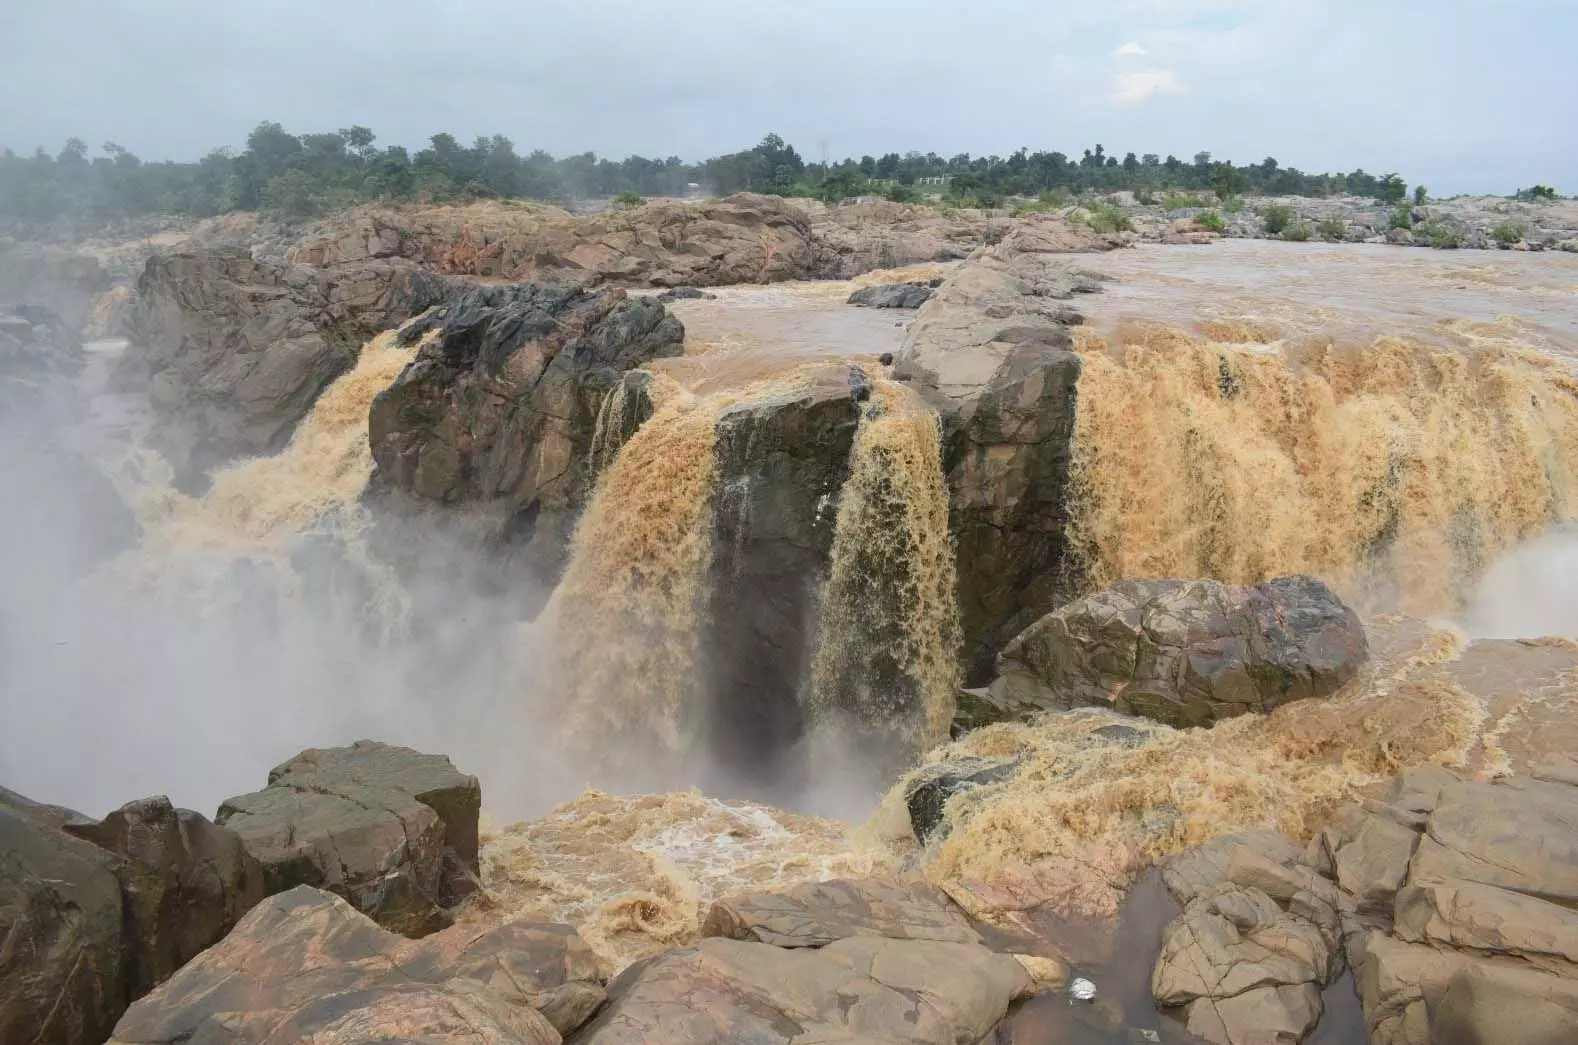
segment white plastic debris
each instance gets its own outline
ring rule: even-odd
[[[1090,1001],[1094,999],[1097,992],[1096,985],[1090,980],[1083,978],[1075,978],[1069,983],[1068,992],[1071,998],[1080,1001]]]
[[[1159,1043],[1161,1039],[1157,1031],[1148,1029],[1142,1029],[1139,1032],[1145,1042],[1152,1043]]]

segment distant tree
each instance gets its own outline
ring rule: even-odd
[[[1423,184],[1417,184],[1414,189],[1413,198],[1415,206],[1422,206],[1427,202],[1428,196],[1428,188]]]
[[[1381,178],[1378,185],[1378,198],[1386,203],[1393,204],[1406,200],[1408,194],[1406,182],[1395,173],[1389,173]]]

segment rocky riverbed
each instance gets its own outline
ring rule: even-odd
[[[147,260],[125,322],[130,348],[79,353],[75,318],[19,307],[5,316],[4,479],[36,509],[4,520],[4,765],[21,794],[0,792],[0,920],[19,960],[0,962],[0,1034],[7,1042],[350,1041],[393,1036],[439,1041],[1332,1042],[1556,1042],[1571,1024],[1578,959],[1563,935],[1578,817],[1578,647],[1564,627],[1563,527],[1578,518],[1573,266],[1561,253],[1429,254],[1354,244],[1144,245],[1045,213],[1005,219],[878,204],[830,212],[748,197],[570,219],[538,208],[367,209],[331,220],[285,251],[188,246]],[[38,447],[72,446],[73,483]],[[1503,576],[1509,554],[1549,565]],[[1509,582],[1532,617],[1503,614]],[[87,289],[54,302],[87,314]]]

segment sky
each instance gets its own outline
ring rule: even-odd
[[[1577,0],[894,0],[272,0],[0,0],[0,148],[57,150],[67,136],[120,144],[146,159],[193,159],[217,146],[239,147],[259,120],[277,120],[296,133],[365,124],[385,143],[420,147],[432,133],[505,134],[521,152],[677,155],[690,161],[744,148],[775,130],[810,159],[911,150],[1006,155],[1021,146],[1076,154],[1100,142],[1107,150],[1257,162],[1267,156],[1304,170],[1394,171],[1439,193],[1512,191],[1539,181],[1578,193]]]

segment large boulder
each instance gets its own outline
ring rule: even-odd
[[[404,258],[445,274],[628,287],[703,287],[809,278],[825,274],[828,253],[813,240],[811,223],[803,211],[778,198],[741,193],[721,201],[694,203],[663,201],[579,217],[552,207],[485,202],[465,207],[363,207],[329,218],[301,239],[287,256],[292,260],[321,268],[379,259]]]
[[[231,798],[222,804],[216,821],[237,833],[248,853],[261,863],[267,890],[271,895],[304,883],[334,892],[387,928],[411,936],[425,935],[449,924],[448,910],[475,889],[480,788],[476,778],[460,773],[447,758],[362,740],[348,748],[310,749],[272,770],[265,790]]]
[[[60,830],[61,824],[79,818],[71,811],[36,804],[0,788],[0,1040],[10,1045],[72,1045],[103,1041],[128,1003],[124,979],[123,907],[115,856]]]
[[[902,283],[877,285],[862,288],[853,292],[847,300],[847,304],[882,309],[917,309],[931,297],[933,288],[930,282],[915,281]]]
[[[684,329],[656,300],[629,297],[619,290],[589,291],[574,286],[527,284],[479,287],[402,330],[402,339],[422,345],[411,365],[372,403],[369,434],[377,467],[370,490],[390,508],[425,509],[467,530],[472,539],[491,548],[490,569],[503,576],[524,578],[550,588],[563,568],[568,539],[591,485],[599,410],[627,371],[653,359],[681,354]]]
[[[126,936],[124,980],[128,998],[141,997],[192,958],[221,939],[265,894],[263,868],[244,848],[236,833],[214,824],[196,812],[175,809],[167,798],[159,796],[126,804],[95,823],[76,821],[64,824],[62,829],[119,857],[116,869],[122,893]]]
[[[76,332],[64,319],[48,308],[32,304],[0,304],[0,409],[8,419],[24,412],[37,417],[48,411],[64,418],[73,398],[73,381],[82,370],[84,358]]]
[[[1075,587],[1067,544],[1069,469],[1077,385],[1082,369],[1066,327],[1081,320],[1066,304],[1076,293],[1097,290],[1100,285],[1068,263],[1062,252],[1112,245],[1076,231],[1060,221],[1038,216],[1017,225],[998,245],[976,253],[937,289],[910,326],[894,375],[914,382],[943,419],[943,464],[950,492],[950,528],[956,543],[958,590],[967,677],[975,684],[989,677],[993,657],[1013,635],[1066,599]]]
[[[975,1043],[984,1040],[1002,1018],[1012,1000],[1031,991],[1031,979],[1018,961],[975,944],[862,937],[839,940],[819,949],[788,949],[724,938],[710,938],[632,967],[610,986],[610,1003],[578,1039],[588,1045],[651,1045],[756,1042],[867,1041],[901,1045]]]
[[[330,271],[258,260],[238,249],[180,251],[150,258],[138,282],[132,323],[134,340],[125,365],[148,380],[156,419],[154,442],[171,462],[182,484],[200,486],[205,473],[234,458],[272,453],[284,445],[321,392],[336,378],[352,367],[363,342],[451,296],[452,283],[415,266],[380,260]]]
[[[591,951],[570,927],[521,920],[490,928],[462,924],[420,941],[411,941],[381,929],[336,896],[303,886],[264,900],[222,942],[200,955],[161,987],[129,1009],[114,1029],[113,1045],[175,1045],[186,1042],[221,1043],[415,1041],[442,1043],[508,1042],[523,1045],[555,1045],[603,1000]]]
[[[1210,581],[1124,581],[1073,602],[1038,620],[1003,648],[993,689],[1005,700],[1047,708],[1097,706],[1149,717],[1177,726],[1201,726],[1248,712],[1266,713],[1289,701],[1330,695],[1355,676],[1368,655],[1367,639],[1356,614],[1322,583],[1306,576],[1289,576],[1246,588]]]

